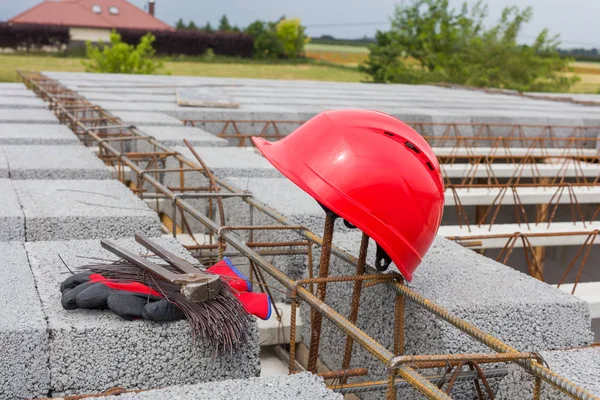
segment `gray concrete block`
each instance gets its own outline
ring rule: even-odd
[[[26,241],[85,239],[117,237],[128,237],[139,231],[155,236],[160,233],[160,224],[157,215],[135,196],[122,184],[115,180],[12,180],[25,216],[26,224]]]
[[[137,393],[124,394],[117,397],[113,396],[100,398],[99,400],[145,400],[171,398],[183,400],[189,399],[218,400],[224,399],[237,400],[257,399],[266,400],[292,399],[299,400],[342,400],[343,396],[327,389],[322,378],[306,372],[298,374],[256,378],[252,378],[241,380],[230,380],[206,384],[179,386]]]
[[[9,241],[23,241],[25,237],[25,228],[24,215],[18,200],[16,192],[12,182],[7,179],[0,179],[0,242]]]
[[[600,397],[600,347],[595,347],[577,349],[540,352],[550,369],[591,393],[592,395]],[[513,400],[528,399],[533,397],[533,377],[516,366],[512,365],[509,368],[509,375],[500,382],[497,394],[498,400]],[[551,400],[564,400],[572,398],[563,394],[543,381],[541,398]]]
[[[25,250],[22,243],[12,242],[8,243],[0,243],[0,252],[2,259],[0,266],[0,274],[3,284],[0,300],[0,346],[2,353],[0,360],[0,399],[33,398],[47,396],[50,390],[50,373],[48,365],[49,354],[47,328],[45,319]]]
[[[191,142],[194,146],[205,147],[223,147],[228,145],[227,141],[199,128],[186,126],[182,127],[160,126],[155,126],[139,125],[137,128],[146,134],[154,137],[159,141],[166,146],[183,146],[183,139],[186,139]]]
[[[27,124],[5,123],[0,123],[0,145],[75,145],[81,143],[76,135],[64,125],[40,124]]]
[[[0,123],[45,124],[58,124],[58,120],[54,114],[51,111],[43,109],[18,109],[0,108]]]
[[[0,146],[0,179],[5,178],[9,178],[10,174],[9,171],[9,167],[5,152],[4,151],[3,147]]]
[[[51,336],[50,351],[51,384],[54,395],[93,393],[103,392],[112,387],[122,387],[128,389],[147,389],[220,380],[244,378],[258,375],[260,369],[257,325],[253,324],[248,336],[248,343],[231,353],[224,353],[213,359],[213,348],[202,342],[192,343],[190,328],[186,321],[167,323],[153,323],[141,320],[126,321],[106,310],[80,310],[66,311],[61,307],[59,285],[69,274],[58,255],[73,269],[90,261],[82,257],[99,257],[105,259],[117,259],[113,255],[102,249],[98,240],[26,243],[26,246]],[[168,249],[192,262],[196,262],[184,248],[172,238],[161,238],[155,240]],[[146,251],[131,239],[119,239],[117,243],[133,251]]]
[[[24,90],[28,90],[25,84],[21,82],[3,82],[1,83],[0,84],[0,93],[4,93],[5,90],[17,90],[19,89]]]
[[[269,178],[283,177],[280,172],[273,167],[265,158],[255,152],[253,148],[229,147],[218,148],[206,147],[194,147],[195,150],[210,170],[219,177],[226,178],[231,176],[236,177]],[[192,161],[196,160],[190,150],[186,147],[174,147],[173,149]]]
[[[122,120],[125,124],[140,125],[171,126],[183,126],[183,123],[179,120],[161,112],[152,112],[130,111],[115,111],[111,113]]]
[[[468,322],[521,351],[532,351],[588,345],[592,340],[589,305],[546,284],[442,238],[438,237],[414,275],[409,287]],[[434,354],[490,352],[488,348],[412,302],[408,301],[406,305],[405,334],[405,354]],[[377,285],[363,290],[361,298],[361,311],[356,325],[391,350],[393,343],[394,292],[385,285]],[[345,340],[338,329],[326,321],[322,334],[320,359],[331,368],[340,368]],[[328,285],[326,302],[344,315],[348,315],[353,284],[340,283]],[[385,379],[385,369],[381,363],[359,346],[354,345],[352,367],[367,367],[370,379]],[[343,233],[335,231],[333,242],[357,256],[361,232]],[[335,257],[330,269],[331,275],[345,275],[354,273],[355,268]],[[375,246],[371,240],[367,262],[373,266]],[[302,317],[308,319],[308,310],[304,307]],[[305,340],[310,337],[309,332],[304,332]]]
[[[3,149],[10,168],[10,179],[108,179],[112,178],[111,172],[101,160],[91,153],[89,148],[82,146],[27,146],[16,145],[12,146],[4,146]]]
[[[25,97],[4,95],[1,91],[0,94],[0,108],[7,109],[48,109],[48,104],[41,99],[36,97]]]

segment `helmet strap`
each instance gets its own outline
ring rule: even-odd
[[[392,261],[390,257],[384,249],[379,246],[379,244],[377,244],[376,249],[376,261],[375,266],[378,271],[382,272],[387,270]]]

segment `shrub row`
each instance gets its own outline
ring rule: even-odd
[[[196,31],[179,30],[177,31],[159,31],[151,32],[155,35],[156,41],[152,44],[157,54],[170,55],[201,55],[205,53],[207,49],[212,48],[215,54],[227,56],[253,57],[254,42],[252,37],[244,33],[230,32],[219,32],[211,33]],[[123,42],[134,45],[138,43],[147,32],[142,30],[129,30],[119,29],[118,32],[121,36]]]
[[[0,22],[0,48],[11,48],[17,50],[25,49],[28,50],[38,48],[45,46],[50,46],[60,50],[69,43],[69,29],[64,27],[45,25],[23,24],[11,24],[4,22]]]
[[[207,49],[212,48],[215,54],[227,56],[252,57],[254,49],[254,39],[249,35],[237,32],[219,32],[211,33],[196,31],[178,30],[180,31],[159,31],[151,32],[155,35],[156,40],[153,45],[158,55],[203,55]],[[0,23],[0,48],[26,49],[39,48],[43,46],[52,46],[60,49],[69,44],[69,28],[49,25],[35,25]],[[138,30],[118,29],[124,43],[136,45],[148,31]]]

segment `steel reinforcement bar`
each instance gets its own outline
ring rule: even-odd
[[[147,175],[145,181],[164,196],[174,201],[183,209],[212,232],[219,233],[223,240],[241,253],[284,286],[290,290],[296,290],[299,298],[311,306],[311,308],[328,319],[380,361],[387,365],[395,358],[395,354],[369,336],[312,293],[287,276],[251,248],[232,232],[221,232],[222,227],[183,199],[178,199],[176,194],[154,177]],[[113,156],[139,176],[143,171],[135,162],[128,158],[124,151],[113,147],[110,141],[98,134],[95,129],[78,120],[56,94],[72,93],[79,102],[85,102],[84,98],[67,89],[60,90],[60,84],[42,75],[19,72],[24,83],[50,104],[50,108],[54,110],[62,121],[69,121],[73,129],[83,132],[97,144],[102,151]],[[400,282],[386,282],[400,295],[409,299],[497,352],[519,354],[517,350],[461,319],[440,306],[421,296]],[[516,363],[562,392],[576,399],[599,399],[589,392],[541,365],[533,360],[516,360],[511,361]],[[394,386],[393,376],[397,375],[429,398],[444,399],[451,398],[426,378],[408,365],[400,365],[388,381],[387,389]],[[198,166],[135,128],[129,127],[130,132],[166,152],[170,153],[183,163],[193,168]],[[282,224],[291,225],[283,216],[251,197],[243,197],[244,201]],[[356,265],[358,259],[346,252],[332,245],[331,253],[350,264]],[[313,243],[323,246],[323,239],[306,229],[296,231]],[[223,188],[232,192],[240,192],[222,180],[216,178],[217,183]],[[107,111],[102,111],[107,121],[113,118]]]

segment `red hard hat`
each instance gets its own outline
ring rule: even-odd
[[[276,142],[269,142],[262,138],[252,137],[254,144],[260,151],[280,172],[324,206],[371,237],[393,262],[406,280],[412,281],[412,275],[431,245],[441,222],[444,204],[443,181],[439,164],[431,148],[423,138],[410,127],[391,116],[377,111],[361,110],[339,110],[324,112],[312,118],[286,137]],[[386,269],[385,261],[378,258],[376,265],[379,269]]]

